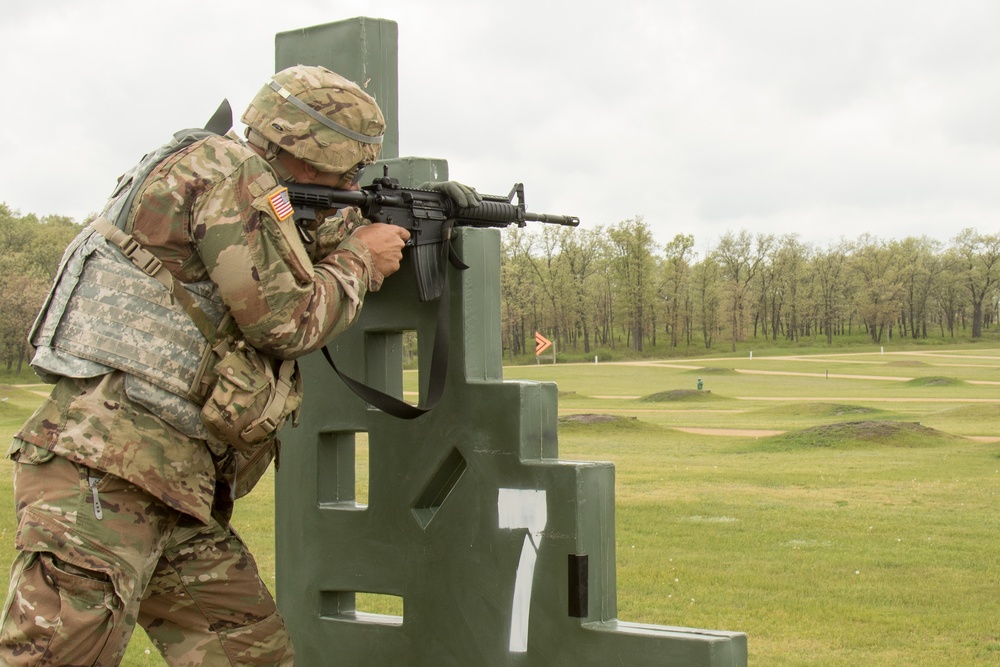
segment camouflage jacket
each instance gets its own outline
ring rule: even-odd
[[[375,273],[367,247],[348,233],[364,221],[351,208],[325,221],[315,233],[318,241],[308,250],[302,243],[290,217],[280,222],[273,203],[280,186],[268,163],[234,137],[211,136],[169,156],[153,170],[136,195],[126,231],[160,259],[179,281],[189,283],[210,280],[247,341],[259,350],[277,358],[295,358],[317,349],[355,321],[367,290],[380,287],[381,276]],[[187,437],[127,398],[121,371],[90,379],[60,378],[51,396],[17,434],[19,439],[88,466],[127,479],[150,492],[168,505],[205,521],[210,517],[218,480],[213,458],[204,440]]]

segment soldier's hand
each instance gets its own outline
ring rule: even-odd
[[[427,182],[417,187],[420,189],[424,189],[441,192],[451,198],[458,207],[464,208],[477,206],[482,201],[482,197],[474,188],[455,181],[447,181],[443,182]]]
[[[384,278],[398,271],[402,257],[402,251],[405,242],[411,234],[405,229],[398,226],[381,223],[373,223],[355,229],[351,236],[361,241],[368,247],[375,270]]]

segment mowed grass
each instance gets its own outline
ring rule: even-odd
[[[753,359],[729,357],[615,364],[545,365],[506,368],[505,378],[557,382],[560,390],[560,458],[579,460],[610,460],[616,463],[616,533],[619,619],[630,621],[747,632],[752,665],[1000,665],[1000,518],[996,517],[1000,482],[1000,350],[936,348],[932,351],[798,356],[758,352]],[[239,504],[235,524],[255,552],[266,580],[273,585],[273,476],[267,475],[258,489]],[[7,440],[40,398],[29,388],[0,389],[0,436]],[[139,631],[123,665],[162,665]],[[8,502],[0,515],[0,559],[12,558],[13,510]],[[10,498],[9,463],[0,464],[0,496]],[[694,391],[700,376],[705,392]]]
[[[671,436],[645,431],[619,453],[607,456],[609,438],[594,434],[573,433],[563,439],[565,456],[610,458],[617,463],[618,597],[620,618],[651,623],[746,631],[753,665],[987,665],[999,655],[998,624],[995,496],[1000,476],[994,450],[972,443],[904,449],[818,448],[761,452],[762,439]]]
[[[974,357],[941,350],[941,355],[921,353],[916,363],[896,363],[917,355],[836,355],[796,358],[713,359],[606,365],[546,365],[506,369],[506,379],[556,380],[560,388],[560,415],[601,414],[627,418],[620,421],[564,421],[559,430],[561,458],[614,460],[616,467],[617,556],[619,617],[626,620],[748,632],[752,665],[1000,665],[1000,521],[996,512],[1000,476],[1000,351],[977,350]],[[691,396],[699,376],[712,396]]]

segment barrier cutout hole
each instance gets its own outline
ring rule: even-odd
[[[467,462],[458,449],[452,449],[448,456],[444,459],[430,479],[415,503],[412,510],[414,517],[425,530],[458,482],[467,467]]]
[[[365,371],[368,385],[385,393],[413,405],[417,405],[419,401],[418,352],[419,342],[416,330],[405,330],[401,331],[370,331],[365,334]]]
[[[367,432],[339,431],[319,434],[317,457],[317,480],[318,504],[321,508],[345,510],[364,510],[368,503],[370,464],[368,437]]]
[[[321,591],[320,596],[320,617],[326,620],[344,622],[394,626],[401,626],[404,619],[404,602],[402,596],[358,591]]]

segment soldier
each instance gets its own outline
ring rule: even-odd
[[[10,588],[0,623],[0,663],[7,665],[118,665],[136,623],[141,625],[170,665],[291,665],[294,657],[285,626],[250,554],[229,523],[233,500],[248,491],[280,447],[273,434],[301,402],[301,382],[292,359],[317,349],[356,320],[365,295],[398,269],[408,232],[398,227],[366,221],[351,207],[318,221],[304,240],[293,223],[282,180],[356,190],[360,170],[377,159],[385,125],[376,101],[351,82],[321,67],[297,66],[275,74],[246,110],[247,144],[221,129],[183,131],[123,176],[101,216],[68,247],[52,290],[31,334],[36,372],[55,385],[51,395],[21,429],[11,447],[18,528]],[[480,200],[474,190],[452,182],[435,184],[465,207]]]

